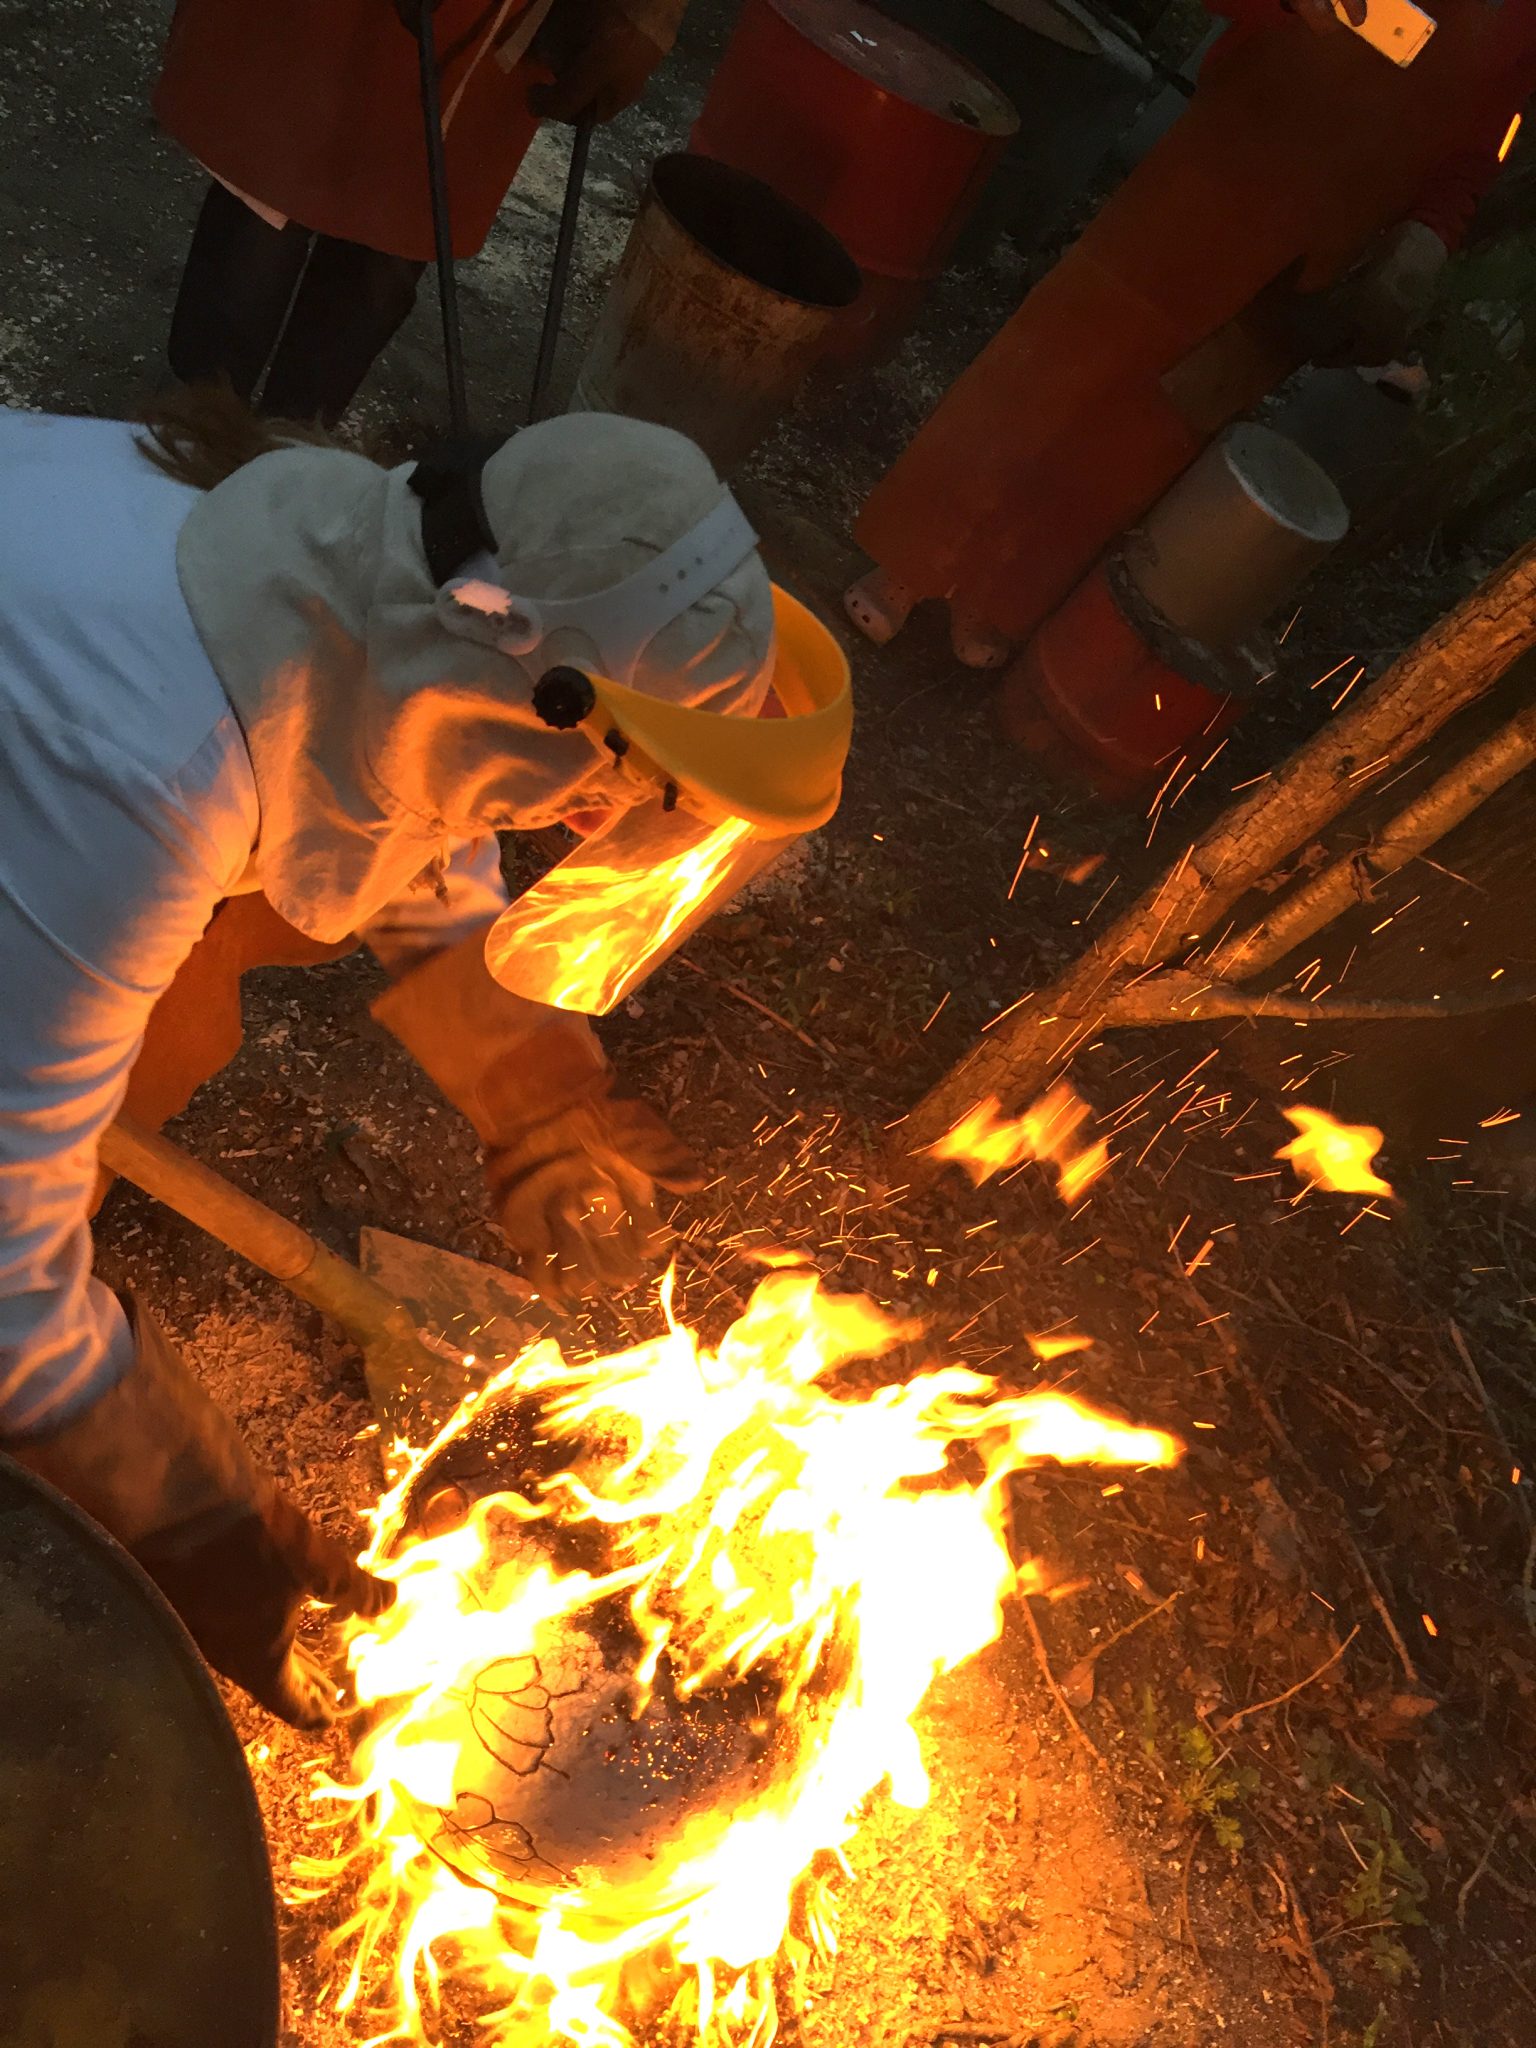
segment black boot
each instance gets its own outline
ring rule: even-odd
[[[206,196],[193,235],[171,323],[167,355],[174,375],[184,383],[227,381],[239,397],[249,402],[279,340],[310,251],[311,234],[294,222],[278,230],[216,182]]]
[[[318,236],[270,366],[259,409],[270,416],[333,426],[347,409],[376,360],[411,311],[424,265],[330,237]]]

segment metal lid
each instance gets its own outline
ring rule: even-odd
[[[1248,499],[1278,526],[1319,547],[1336,545],[1349,529],[1349,514],[1338,489],[1320,464],[1294,441],[1268,427],[1246,421],[1227,430],[1219,445],[1228,468]]]
[[[1020,119],[1011,102],[980,70],[922,33],[895,20],[865,0],[771,0],[775,11],[816,47],[886,92],[939,118],[991,136],[1013,135]]]
[[[258,1809],[239,1743],[211,1680],[176,1617],[134,1561],[59,1493],[0,1456],[0,2042],[62,2048],[273,2048],[280,2024],[275,1902]]]

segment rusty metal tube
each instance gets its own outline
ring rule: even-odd
[[[857,299],[861,281],[857,267],[833,234],[756,178],[701,156],[678,152],[658,160],[577,380],[571,409],[616,412],[670,426],[694,438],[723,473],[735,468],[787,412],[811,368],[823,354],[837,315]]]

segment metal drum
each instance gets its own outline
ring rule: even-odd
[[[18,2048],[273,2048],[280,2024],[275,1902],[259,1813],[238,1740],[192,1643],[156,1589],[129,1556],[60,1494],[0,1456],[0,2042]]]
[[[706,157],[679,153],[658,160],[577,380],[571,409],[616,412],[674,427],[697,441],[722,473],[731,470],[763,439],[792,404],[809,371],[824,353],[832,323],[860,294],[859,272],[831,232],[758,179]]]
[[[636,1881],[653,1884],[688,1844],[698,1849],[706,1815],[745,1815],[795,1781],[815,1752],[823,1686],[831,1685],[847,1643],[835,1630],[795,1717],[776,1716],[772,1680],[759,1677],[680,1698],[668,1655],[661,1659],[654,1696],[638,1719],[632,1712],[632,1680],[644,1648],[621,1592],[572,1617],[541,1625],[533,1642],[490,1660],[458,1681],[460,1742],[451,1806],[414,1811],[419,1836],[447,1865],[516,1906],[538,1908],[557,1890],[584,1887],[588,1912],[601,1917]],[[413,1480],[402,1519],[402,1537],[443,1533],[461,1520],[474,1500],[509,1489],[526,1494],[573,1462],[571,1450],[543,1431],[540,1407],[513,1387],[483,1405],[465,1429],[434,1453]],[[498,1515],[488,1571],[519,1561],[602,1577],[616,1561],[601,1523],[530,1523]],[[574,1467],[588,1474],[622,1456],[628,1446],[587,1438]]]
[[[961,263],[981,261],[1002,232],[1027,254],[1051,239],[1112,156],[1152,89],[1154,73],[1130,26],[1071,0],[881,0],[894,16],[943,40],[993,81],[1018,111],[1018,126],[956,248]]]
[[[762,179],[822,223],[844,245],[864,276],[864,291],[833,337],[833,353],[847,361],[872,354],[892,339],[948,258],[1001,153],[1018,128],[1018,114],[990,79],[961,56],[864,0],[746,0],[692,135],[690,148]]]

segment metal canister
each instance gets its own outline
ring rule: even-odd
[[[865,0],[746,0],[690,140],[692,149],[762,178],[837,235],[864,274],[864,290],[856,308],[839,324],[835,349],[844,360],[872,354],[893,337],[942,267],[1019,121],[1013,107],[988,77],[961,56]]]
[[[617,412],[674,427],[696,440],[723,473],[732,469],[761,441],[793,402],[807,374],[823,353],[833,321],[858,298],[860,278],[852,259],[828,230],[755,177],[701,156],[679,152],[658,159],[577,380],[571,409]]]
[[[1349,514],[1339,491],[1319,464],[1288,438],[1264,427],[1244,422],[1214,441],[1157,503],[1123,545],[1129,577],[1142,600],[1178,634],[1217,650],[1238,646],[1286,600],[1348,530]]]

